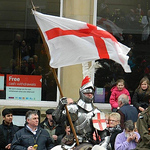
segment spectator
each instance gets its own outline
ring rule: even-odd
[[[33,58],[31,56],[28,61],[28,73],[29,75],[32,74],[33,70],[34,72],[35,66],[33,60]]]
[[[107,127],[109,127],[109,113],[105,113],[105,118]]]
[[[15,39],[10,43],[13,47],[13,59],[18,59],[19,57],[19,49],[21,44],[22,38],[22,37],[18,32],[15,36]]]
[[[140,81],[138,88],[135,90],[132,100],[133,105],[137,108],[138,112],[142,112],[143,111],[148,107],[149,103],[149,96],[150,92],[149,79],[147,77],[143,77]]]
[[[3,131],[0,127],[0,150],[1,150],[5,149],[6,143],[5,142],[5,138],[3,132]]]
[[[33,55],[33,62],[36,70],[39,66],[39,60],[37,55]]]
[[[21,61],[21,74],[26,75],[28,74],[28,63],[25,59]]]
[[[120,107],[117,112],[120,114],[121,118],[121,127],[123,130],[124,126],[124,122],[128,120],[131,120],[135,123],[136,122],[138,117],[138,113],[137,109],[133,106],[130,106],[129,103],[129,97],[125,94],[121,94],[118,98],[118,106]]]
[[[39,127],[38,128],[39,121],[39,117],[37,111],[33,111],[29,110],[26,114],[26,123],[25,127],[20,130],[16,133],[12,142],[12,146],[11,150],[35,150],[34,147],[35,146],[37,146],[37,150],[49,150],[54,146],[52,141],[47,131]]]
[[[115,141],[115,150],[128,150],[135,149],[138,141],[140,137],[140,135],[136,132],[134,132],[134,124],[132,120],[129,120],[125,122],[124,127],[125,127],[122,133],[118,134]]]
[[[54,109],[48,109],[46,112],[46,117],[45,119],[40,125],[42,128],[47,130],[50,135],[50,136],[52,139],[55,145],[57,145],[61,144],[61,140],[64,133],[65,133],[65,129],[63,125],[59,124],[56,124],[53,119],[52,116],[53,111],[54,113]]]
[[[11,109],[7,109],[7,108],[3,110],[2,113],[3,118],[3,122],[0,126],[0,128],[3,132],[5,139],[6,145],[4,149],[1,150],[7,150],[11,149],[11,145],[14,135],[19,129],[19,127],[15,125],[14,126],[12,122],[13,118],[13,111]]]
[[[110,142],[112,150],[114,150],[115,139],[118,134],[122,132],[122,130],[120,126],[120,118],[121,120],[120,114],[116,112],[112,112],[109,116],[109,126],[110,138]]]
[[[149,105],[148,109],[146,109],[143,113],[142,111],[137,121],[137,126],[138,132],[140,135],[140,139],[135,150],[149,150],[150,148],[150,127],[149,129],[150,125],[150,107]]]
[[[65,123],[65,132],[61,141],[61,145],[58,145],[51,149],[54,150],[64,150],[71,149],[75,148],[76,143],[73,135],[71,132],[71,129],[68,121],[65,121],[64,125]]]
[[[71,130],[70,125],[68,121],[66,121],[65,124],[65,134],[61,141],[61,144],[63,148],[68,149],[66,148],[70,149],[74,147],[76,143],[73,135],[71,132]]]
[[[25,40],[22,40],[20,48],[21,58],[21,60],[25,60],[28,61],[29,57],[29,52],[31,49],[31,47],[27,45]]]
[[[144,11],[142,10],[141,5],[142,4],[138,3],[137,7],[135,11],[135,12],[141,16],[145,15],[144,14]]]
[[[129,96],[129,104],[131,104],[131,100],[129,92],[125,87],[125,81],[122,79],[118,79],[116,83],[116,87],[115,85],[111,90],[110,102],[112,109],[113,112],[117,111],[118,105],[118,98],[121,94],[125,94]]]
[[[143,41],[149,40],[150,30],[150,10],[148,10],[147,13],[147,15],[143,16],[141,22],[143,26],[142,38],[142,42]]]

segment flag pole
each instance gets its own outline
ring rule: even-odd
[[[76,132],[73,125],[71,117],[68,110],[67,105],[65,105],[65,108],[66,112],[70,125],[71,128],[73,133],[76,140],[77,145],[79,145],[79,142],[77,137]],[[61,97],[64,97],[61,89],[60,83],[59,83],[55,69],[50,67],[53,73],[55,80],[60,92]],[[45,48],[48,53],[49,50],[47,49],[48,47],[46,43],[42,33],[39,27],[40,34],[42,38],[44,45]]]
[[[76,144],[79,145],[79,142],[77,137],[76,132],[73,125],[71,117],[68,110],[67,105],[65,105],[65,108],[69,123],[71,128],[76,141]],[[42,38],[42,39],[44,46],[45,49],[47,54],[48,60],[49,62],[50,60],[50,55],[49,51],[48,46],[45,40],[42,32],[39,26],[38,27],[39,31]],[[53,73],[55,80],[60,92],[61,97],[64,97],[61,89],[60,83],[59,83],[55,69],[50,67]],[[36,12],[36,8],[33,4],[32,0],[31,1],[33,7],[33,11],[34,9]]]

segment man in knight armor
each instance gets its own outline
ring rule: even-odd
[[[59,104],[55,110],[52,115],[54,120],[58,123],[63,121],[66,120],[66,113],[64,109],[64,107],[67,103],[67,107],[73,123],[77,136],[79,143],[89,143],[89,142],[93,144],[95,142],[97,142],[93,140],[93,134],[95,131],[95,129],[93,125],[92,119],[97,113],[104,114],[104,113],[94,106],[93,102],[94,98],[94,86],[90,80],[90,79],[87,75],[83,80],[81,86],[80,90],[79,88],[80,97],[78,101],[74,103],[68,104],[67,102],[67,98],[61,98]],[[103,140],[104,142],[106,135],[107,137],[107,132],[104,127],[103,131],[100,131],[99,134],[102,142]],[[97,140],[98,142],[100,141],[98,140]]]

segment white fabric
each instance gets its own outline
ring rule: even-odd
[[[36,11],[32,11],[38,24],[45,38],[45,40],[49,48],[50,54],[51,55],[50,66],[54,68],[62,67],[72,65],[78,64],[104,58],[105,56],[103,58],[103,49],[99,51],[98,50],[95,40],[94,41],[95,37],[101,41],[97,42],[100,46],[104,43],[107,50],[107,52],[109,56],[110,57],[106,59],[111,59],[122,65],[122,66],[126,72],[131,72],[130,68],[127,63],[128,62],[128,58],[127,53],[128,53],[130,49],[124,45],[118,42],[117,41],[112,35],[103,29],[99,27],[94,26],[96,28],[96,31],[92,31],[88,34],[89,33],[84,33],[83,32],[84,36],[76,36],[76,34],[81,34],[83,33],[77,31],[87,29],[91,30],[88,25],[90,25],[90,27],[94,27],[93,26],[84,22],[74,20],[61,17],[59,17],[48,15],[43,14]],[[54,35],[55,37],[50,39],[49,40],[47,34],[46,36],[47,31],[56,31],[58,28],[59,32],[50,34],[52,36]],[[61,32],[66,32],[71,31],[72,34],[61,35],[60,36]],[[101,36],[98,32],[102,32]],[[58,34],[56,37],[55,34]],[[101,55],[98,54],[101,53]],[[97,33],[95,32],[98,31]]]
[[[97,145],[96,145],[94,146],[93,146],[92,150],[107,150],[107,149],[101,146]]]
[[[63,150],[61,147],[61,145],[58,145],[54,147],[50,150]]]

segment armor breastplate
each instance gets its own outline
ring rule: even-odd
[[[91,123],[92,120],[91,119],[93,115],[93,112],[87,112],[84,110],[79,108],[78,113],[78,119],[74,122],[74,126],[77,133],[78,134],[85,135],[87,133],[92,132],[92,121]]]
[[[95,113],[99,112],[101,111],[96,108],[92,107],[92,109],[90,112],[89,110],[87,111],[78,105],[76,104],[71,104],[67,106],[69,113],[70,111],[71,118],[75,118],[71,116],[73,115],[74,116],[76,115],[77,116],[75,120],[73,119],[72,119],[74,126],[75,129],[79,140],[79,142],[86,142],[90,135],[92,138],[93,128],[92,121],[92,117],[93,117]]]

